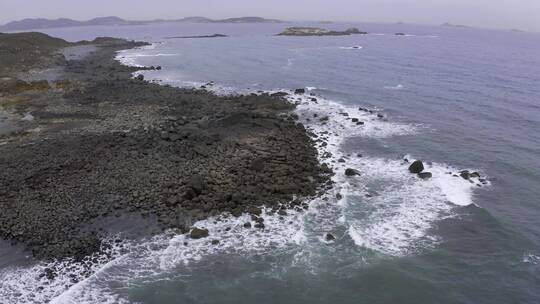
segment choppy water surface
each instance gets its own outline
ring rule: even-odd
[[[275,37],[284,25],[240,25],[170,24],[135,27],[106,27],[47,30],[51,34],[73,40],[109,35],[156,42],[153,46],[119,53],[118,59],[132,65],[161,65],[163,70],[145,72],[145,77],[178,86],[198,86],[214,80],[213,90],[221,94],[307,87],[307,94],[290,97],[292,102],[300,102],[297,111],[304,125],[328,141],[328,146],[319,146],[321,158],[331,152],[330,161],[337,173],[335,191],[313,201],[308,212],[290,213],[282,219],[265,215],[266,230],[249,230],[242,227],[249,217],[210,219],[197,224],[210,229],[211,239],[192,240],[168,232],[140,243],[125,243],[110,250],[115,259],[91,265],[92,276],[84,280],[80,275],[85,265],[66,262],[43,264],[13,259],[21,250],[9,249],[0,260],[0,303],[398,303],[539,303],[540,291],[540,34],[404,25],[356,24],[371,35],[339,37]],[[433,178],[425,182],[408,173],[405,159],[423,159]],[[229,34],[229,38],[203,39],[164,39],[169,36],[216,34]],[[51,283],[38,275],[46,267],[59,269],[62,274]],[[454,175],[463,169],[480,172],[483,177],[466,180]],[[360,176],[346,179],[342,172],[349,166],[362,172]],[[352,24],[331,24],[338,30]],[[337,239],[327,242],[326,233],[335,235]],[[210,245],[210,240],[220,238],[220,245]],[[354,124],[350,118],[358,118],[365,125]],[[406,32],[408,36],[395,36],[394,32]],[[328,115],[328,122],[318,120]]]

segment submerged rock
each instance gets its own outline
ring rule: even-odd
[[[332,241],[336,240],[336,238],[333,234],[329,233],[327,233],[325,237],[325,240],[329,242]]]
[[[421,160],[415,160],[409,167],[409,171],[412,173],[420,173],[424,170],[424,166]]]
[[[418,177],[425,180],[428,179],[430,179],[432,177],[432,173],[430,172],[420,172],[422,173],[418,173]]]

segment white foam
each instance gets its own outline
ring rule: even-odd
[[[397,256],[410,254],[437,244],[439,237],[430,234],[430,230],[435,222],[453,215],[454,205],[465,206],[473,203],[473,190],[481,184],[478,177],[467,180],[457,176],[457,170],[445,164],[425,163],[426,171],[433,173],[433,179],[423,180],[408,171],[409,163],[399,159],[387,159],[379,157],[348,155],[343,149],[344,141],[352,137],[384,138],[395,136],[416,134],[420,126],[388,122],[383,114],[381,118],[376,111],[362,110],[317,96],[315,101],[308,95],[291,95],[288,100],[297,103],[298,111],[305,126],[327,142],[327,146],[319,145],[321,160],[330,163],[337,174],[333,179],[337,186],[336,190],[345,198],[335,204],[335,208],[340,208],[341,216],[333,216],[335,224],[342,225],[347,229],[349,237],[359,246],[369,248],[385,254]],[[346,178],[343,173],[346,168],[353,168],[361,172],[361,177]],[[352,117],[364,122],[363,126],[352,122]],[[323,158],[324,153],[331,153],[332,157],[328,159]],[[339,158],[345,158],[345,163],[338,162]]]
[[[401,84],[399,84],[395,86],[387,86],[383,87],[386,89],[395,90],[400,90],[404,89],[404,86]]]
[[[307,241],[303,228],[304,212],[288,210],[286,215],[280,216],[267,214],[267,210],[263,210],[265,229],[245,228],[244,224],[248,222],[255,224],[247,214],[240,217],[224,216],[217,217],[198,222],[195,226],[208,229],[210,236],[204,239],[194,240],[186,236],[168,232],[139,243],[126,243],[122,250],[118,249],[111,253],[112,259],[102,258],[101,262],[91,265],[84,263],[63,262],[43,263],[30,267],[5,269],[0,274],[0,279],[3,283],[0,293],[0,303],[53,303],[57,304],[70,303],[125,303],[129,302],[115,292],[118,288],[129,287],[142,279],[146,281],[174,275],[178,266],[186,265],[199,260],[205,256],[223,253],[231,253],[247,256],[266,253],[270,251],[275,253],[293,246],[297,246]],[[45,268],[51,268],[59,271],[59,276],[50,282],[45,278],[38,278]],[[72,276],[81,281],[79,283],[71,282]],[[85,279],[84,271],[88,271],[92,274]],[[114,290],[107,284],[115,281]],[[211,240],[219,240],[219,244],[212,245]]]
[[[159,43],[152,43],[152,44],[131,49],[121,50],[117,52],[115,59],[121,63],[128,66],[137,67],[144,67],[138,60],[139,58],[148,57],[161,57],[178,56],[181,54],[175,53],[157,53],[153,54],[147,52],[150,50],[155,50]]]
[[[34,120],[34,116],[30,113],[26,113],[21,119],[21,120],[26,121],[32,121]]]
[[[522,259],[523,264],[524,263],[536,265],[540,264],[540,256],[532,254],[533,253],[525,253]]]

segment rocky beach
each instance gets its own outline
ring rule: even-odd
[[[261,206],[266,206],[266,212],[284,214],[291,208],[301,210],[307,207],[301,198],[317,196],[331,186],[329,167],[319,163],[314,143],[293,112],[294,106],[283,98],[283,94],[260,93],[243,96],[219,96],[203,89],[182,89],[145,81],[143,75],[133,78],[133,73],[142,69],[162,69],[158,67],[135,68],[122,65],[114,59],[118,51],[142,46],[146,43],[109,38],[73,43],[38,33],[0,34],[0,110],[8,117],[3,123],[9,131],[0,135],[0,236],[14,244],[21,243],[38,259],[67,258],[81,259],[103,249],[102,240],[107,235],[103,219],[122,220],[124,214],[135,214],[145,219],[128,224],[143,226],[148,232],[172,229],[198,239],[209,235],[204,227],[194,228],[193,223],[214,215],[237,216],[248,212],[253,219],[245,229],[265,229]]]

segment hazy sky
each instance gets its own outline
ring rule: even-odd
[[[394,22],[401,21],[409,23],[436,24],[447,22],[475,26],[501,28],[516,28],[540,32],[540,0],[265,0],[99,0],[0,0],[0,23],[31,17],[41,17],[50,18],[67,17],[81,20],[101,16],[114,15],[128,19],[176,18],[188,16],[204,16],[214,18],[236,17],[252,15],[291,20],[321,20],[379,22]]]

